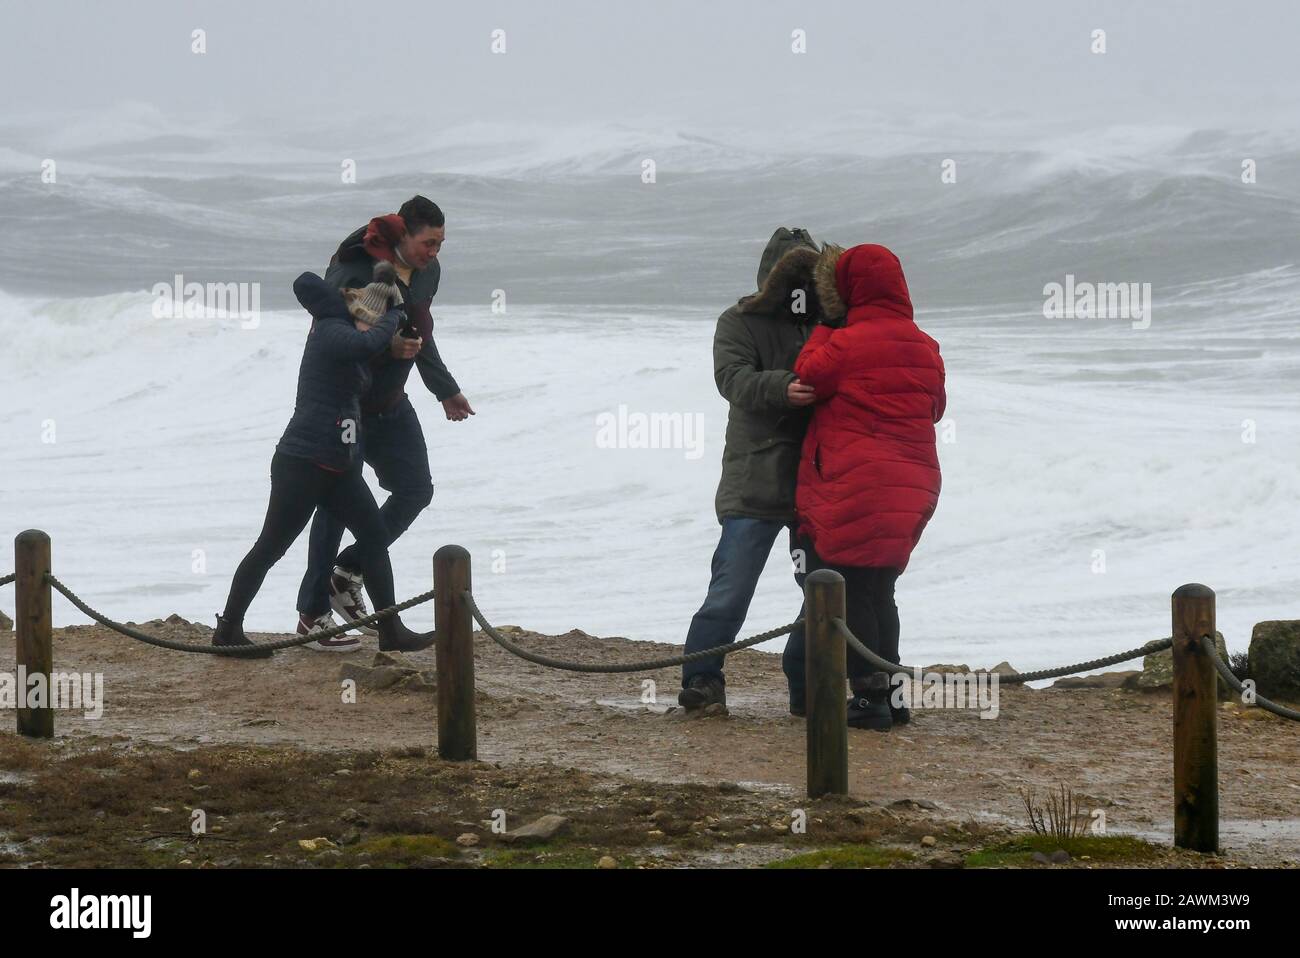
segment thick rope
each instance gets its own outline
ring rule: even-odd
[[[998,673],[1000,684],[1017,684],[1062,676],[1095,669],[1140,657],[1172,647],[1172,639],[1164,639],[1151,641],[1143,647],[1072,665],[1024,673]],[[842,618],[834,617],[831,622],[850,647],[877,669],[891,673],[912,675],[926,670],[892,663],[865,647],[852,633]]]
[[[12,573],[0,578],[0,586],[6,585],[16,580],[16,573]]]
[[[428,601],[434,597],[433,589],[403,602],[360,619],[318,632],[270,642],[231,646],[215,646],[210,643],[181,642],[153,636],[109,619],[90,607],[51,573],[46,572],[46,579],[52,587],[63,595],[82,612],[102,625],[121,634],[153,646],[178,651],[236,657],[246,657],[270,650],[275,651],[333,637],[361,626],[370,624],[414,606]]]
[[[761,643],[788,633],[802,623],[802,619],[788,625],[770,630],[734,643],[680,656],[632,663],[598,664],[571,662],[557,659],[531,652],[507,639],[487,621],[469,590],[465,590],[462,594],[474,617],[487,635],[512,654],[535,664],[561,670],[586,673],[621,673],[654,671],[723,656]]]
[[[1200,640],[1203,651],[1208,655],[1222,679],[1239,694],[1245,691],[1243,684],[1232,672],[1229,666],[1219,655],[1212,639],[1203,635]],[[1293,720],[1300,720],[1300,712],[1281,705],[1252,692],[1253,700],[1252,704],[1279,716]]]

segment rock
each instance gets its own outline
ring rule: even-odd
[[[387,689],[406,678],[408,673],[405,669],[395,668],[391,666],[384,666],[380,668],[372,668],[355,683],[365,689]]]
[[[1248,656],[1249,676],[1255,681],[1258,692],[1268,698],[1281,698],[1289,700],[1300,700],[1300,621],[1292,620],[1259,622],[1254,626]]]
[[[327,849],[336,848],[337,846],[327,838],[322,837],[311,839],[300,839],[298,842],[299,847],[307,851],[315,851]]]
[[[171,625],[182,625],[189,626],[191,623],[176,613],[172,613],[166,618],[165,623]]]
[[[964,674],[970,673],[970,668],[964,664],[955,665],[951,664],[933,664],[925,667],[922,672],[954,672]]]
[[[376,653],[372,664],[372,668],[391,667],[398,668],[406,671],[413,672],[418,670],[399,652],[387,652],[381,651]]]
[[[608,855],[605,855],[600,858],[597,863],[597,868],[602,870],[617,869],[618,865],[617,860]]]
[[[1147,691],[1171,688],[1173,681],[1173,669],[1172,648],[1147,654],[1143,660],[1143,668],[1141,674],[1133,678],[1131,687]],[[1221,633],[1215,632],[1215,644],[1221,658],[1227,660],[1226,644]],[[1232,692],[1220,677],[1217,682],[1220,698],[1228,697]]]
[[[1018,674],[1018,670],[1013,667],[1006,661],[1002,661],[987,671],[1001,675]]]
[[[1063,849],[1058,849],[1052,853],[1049,859],[1052,864],[1063,864],[1071,861],[1071,857],[1068,852]]]
[[[1034,851],[1031,856],[1031,860],[1040,864],[1051,864],[1051,860],[1045,854],[1040,851]]]
[[[202,774],[199,769],[190,769],[187,774],[187,778],[190,780],[196,780],[200,778]]]
[[[1115,689],[1128,687],[1126,683],[1142,674],[1140,670],[1127,670],[1100,673],[1092,675],[1076,676],[1066,676],[1055,681],[1049,688],[1072,689]]]
[[[11,618],[2,611],[0,611],[0,631],[12,631],[14,627],[14,624]]]
[[[359,830],[355,828],[350,828],[342,834],[339,838],[338,844],[344,846],[356,844],[361,840],[361,834]]]
[[[480,840],[477,834],[467,832],[460,835],[456,838],[456,844],[463,847],[472,847],[478,845]]]
[[[508,843],[525,843],[549,840],[557,834],[568,825],[568,819],[560,815],[548,814],[530,823],[512,831],[502,834],[501,838]]]
[[[931,835],[925,835],[920,839],[920,844],[925,847],[933,847],[937,845],[937,840],[935,836]]]
[[[353,680],[359,685],[372,671],[371,667],[352,662],[346,662],[341,665],[339,674],[340,680]]]

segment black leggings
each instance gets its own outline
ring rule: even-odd
[[[318,507],[328,510],[340,520],[354,536],[367,589],[378,610],[395,604],[393,577],[386,545],[388,536],[379,508],[358,467],[343,473],[330,472],[303,458],[285,455],[277,451],[271,461],[271,494],[263,527],[255,544],[237,568],[225,607],[224,617],[239,625],[271,567],[281,558],[301,533]]]
[[[802,589],[807,574],[820,569],[832,569],[845,578],[846,624],[864,646],[895,665],[899,663],[900,622],[894,595],[899,569],[883,567],[853,567],[830,564],[818,556],[810,540],[791,534],[791,549],[804,549],[805,570],[794,575]],[[783,668],[790,683],[792,698],[802,700],[805,683],[805,634],[802,625],[792,632],[783,657]],[[862,680],[878,670],[851,648],[847,650],[846,663],[848,678]]]

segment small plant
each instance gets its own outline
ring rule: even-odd
[[[1249,658],[1247,652],[1237,652],[1231,654],[1228,661],[1230,670],[1238,680],[1243,682],[1250,678],[1249,665]]]
[[[1064,842],[1087,833],[1091,817],[1080,806],[1071,788],[1061,784],[1056,791],[1048,791],[1044,805],[1033,790],[1021,789],[1020,794],[1032,828],[1035,834],[1053,837]]]

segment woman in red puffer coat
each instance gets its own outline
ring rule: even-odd
[[[941,482],[934,426],[946,411],[945,372],[937,342],[915,325],[908,288],[898,258],[884,246],[865,244],[846,250],[827,243],[816,270],[816,288],[823,316],[793,367],[799,381],[814,388],[817,404],[803,444],[796,497],[799,543],[805,551],[807,572],[830,567],[846,578],[847,624],[864,645],[891,662],[898,663],[899,623],[893,588],[937,505]],[[905,709],[890,709],[888,674],[876,670],[850,649],[847,664],[854,694],[849,707],[849,724],[882,730],[909,719]],[[801,630],[786,646],[785,669],[790,681],[792,711],[799,711],[803,701],[803,638]]]

